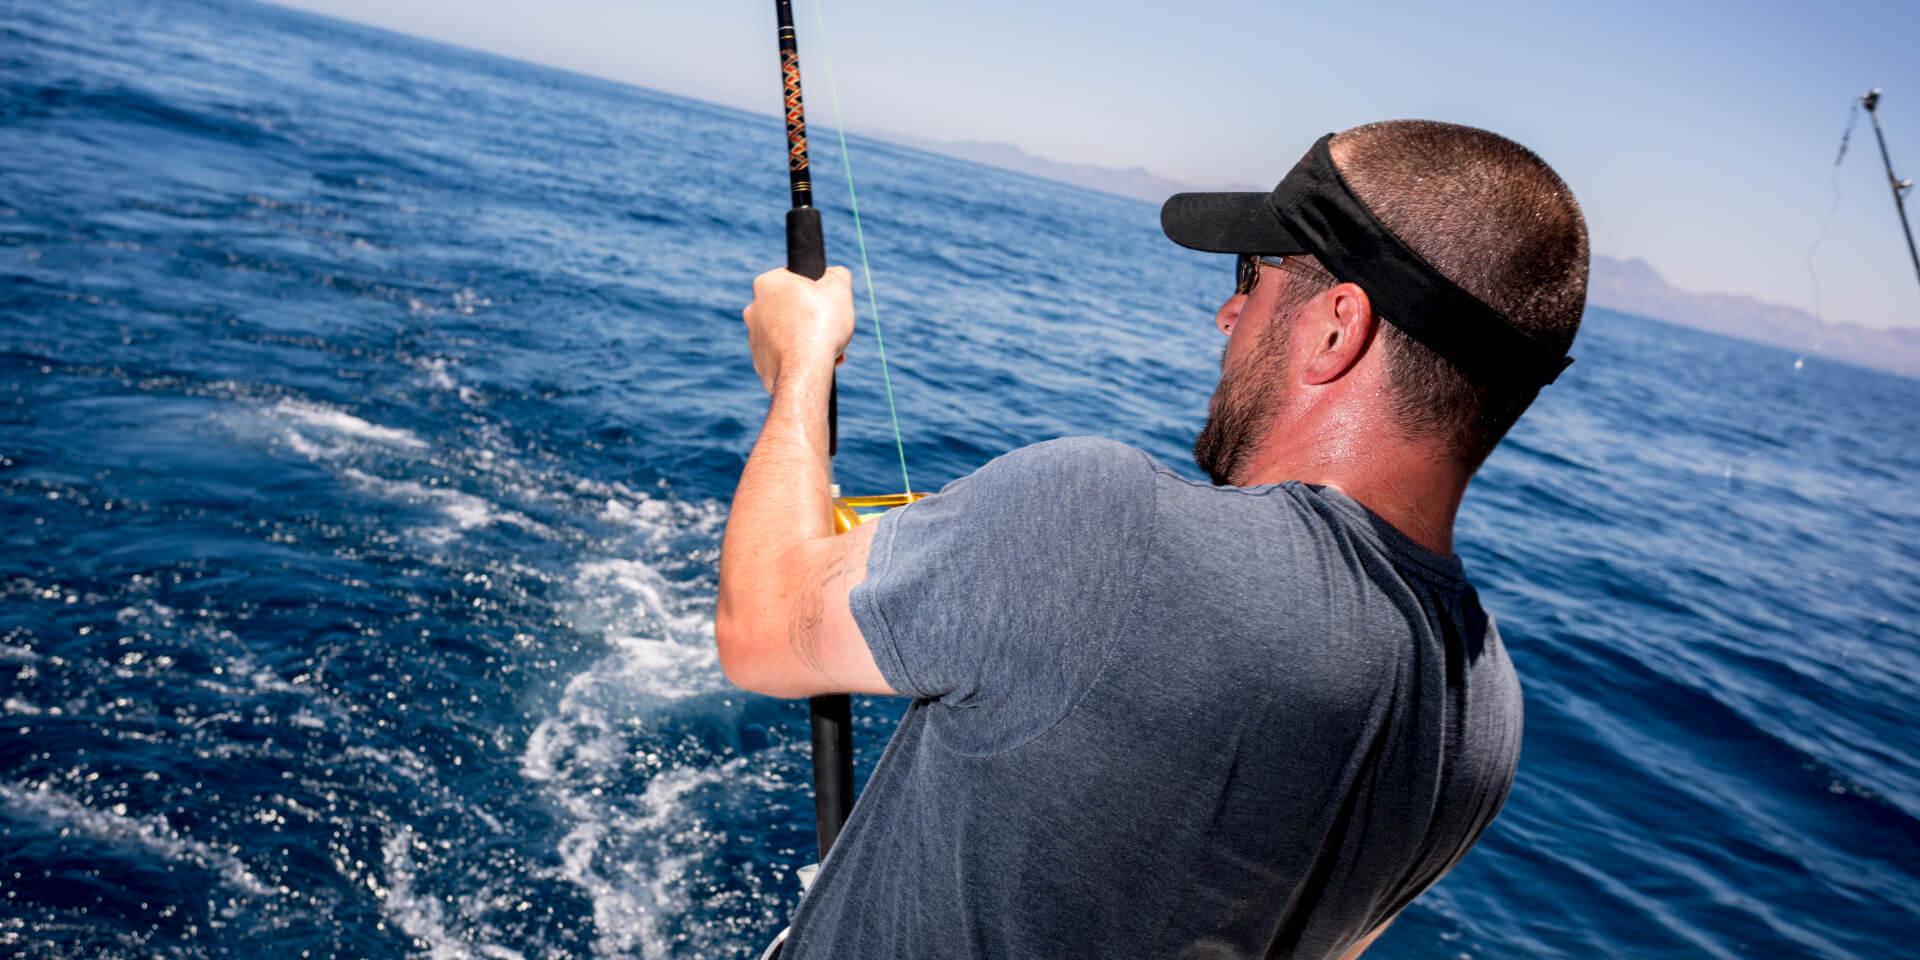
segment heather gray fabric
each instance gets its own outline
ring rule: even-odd
[[[1335,490],[1292,483],[1249,489],[1190,483],[1123,444],[1077,438],[1020,449],[879,522],[866,582],[852,593],[853,613],[890,685],[914,699],[794,922],[783,960],[943,957],[1015,958],[1322,957],[1335,954],[1385,920],[1454,865],[1495,816],[1510,788],[1520,742],[1521,692],[1502,645],[1456,561],[1424,550]]]

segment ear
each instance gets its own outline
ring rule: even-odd
[[[1303,381],[1312,385],[1328,384],[1346,375],[1364,355],[1378,326],[1368,296],[1356,283],[1341,283],[1321,295],[1321,305],[1310,312],[1313,322],[1302,325],[1300,331],[1313,337],[1302,372]]]
[[[1230,335],[1234,326],[1237,322],[1249,298],[1249,294],[1235,294],[1222,304],[1215,314],[1216,326],[1223,335]]]

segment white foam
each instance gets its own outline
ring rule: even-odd
[[[418,754],[404,747],[396,747],[389,749],[360,745],[353,745],[346,748],[345,755],[354,759],[371,760],[388,770],[400,774],[417,784],[426,781],[432,773],[432,765]]]
[[[7,661],[29,663],[36,662],[42,659],[41,655],[27,647],[3,643],[0,643],[0,661]]]
[[[478,310],[493,305],[491,299],[479,293],[469,286],[456,291],[452,296],[451,300],[455,310],[464,315],[473,316]]]
[[[724,684],[712,646],[697,646],[637,637],[621,637],[614,640],[616,651],[569,680],[553,714],[536,726],[522,755],[522,774],[530,780],[568,786],[605,780],[628,756],[621,721],[690,697],[722,688]]]
[[[658,545],[669,535],[683,538],[693,536],[715,539],[726,518],[726,506],[717,500],[689,502],[653,496],[618,483],[608,484],[583,479],[575,482],[576,493],[602,499],[601,519],[627,528],[640,535],[653,545]]]
[[[592,905],[596,933],[592,953],[604,957],[668,957],[701,953],[680,926],[700,897],[694,872],[716,858],[726,835],[705,829],[717,791],[774,791],[749,765],[763,756],[703,765],[696,759],[679,765],[650,739],[657,718],[687,699],[727,690],[713,645],[711,577],[706,571],[725,511],[716,502],[686,503],[614,485],[576,478],[571,493],[603,504],[599,518],[627,531],[614,555],[584,559],[571,574],[577,600],[567,611],[569,621],[601,634],[610,651],[569,680],[550,715],[536,726],[521,756],[521,775],[540,789],[569,827],[555,849],[560,876],[578,887]],[[647,785],[636,797],[627,785],[644,776]]]
[[[595,790],[563,792],[558,799],[577,824],[559,843],[560,875],[580,888],[592,904],[596,935],[594,950],[596,956],[665,958],[679,955],[668,927],[670,919],[686,914],[693,906],[686,880],[689,866],[715,855],[722,836],[698,829],[706,814],[695,806],[693,793],[723,784],[765,786],[747,773],[747,758],[741,757],[710,767],[671,767],[652,778],[644,792],[630,803]]]
[[[443,466],[439,457],[425,458],[432,445],[410,430],[376,424],[332,406],[283,398],[242,430],[256,429],[260,418],[269,425],[267,439],[313,462],[335,469],[343,479],[386,500],[433,507],[445,520],[415,532],[430,545],[445,546],[470,531],[501,523],[509,523],[548,540],[559,535],[550,527],[474,493],[403,479],[389,479],[373,464],[394,460]],[[495,448],[507,444],[497,430],[483,432],[447,472],[477,474],[498,482],[497,487],[506,495],[548,500],[557,499],[509,457],[501,456]],[[469,391],[452,380],[447,360],[435,358],[416,363],[434,387],[459,390],[464,399]]]
[[[370,879],[368,885],[381,901],[383,914],[425,949],[430,960],[471,960],[476,957],[497,960],[523,960],[523,954],[501,945],[490,943],[472,943],[449,930],[445,907],[438,899],[414,894],[413,885],[418,874],[413,859],[413,849],[427,850],[411,828],[403,827],[386,835],[381,849],[386,882],[384,886]]]
[[[670,508],[666,501],[647,498],[635,499],[607,498],[601,514],[602,519],[621,525],[640,529],[645,531],[656,527],[670,516]]]
[[[332,407],[293,400],[281,400],[271,410],[278,417],[322,432],[392,446],[414,449],[425,449],[428,445],[411,431],[379,425]]]
[[[654,566],[637,559],[618,558],[586,562],[576,570],[577,584],[586,595],[585,606],[592,608],[588,618],[602,618],[610,639],[623,639],[650,625],[657,627],[670,639],[711,639],[711,614],[705,603],[688,603],[684,597],[672,595],[675,589]]]
[[[436,389],[446,391],[455,391],[459,386],[449,372],[450,361],[445,358],[430,358],[417,363],[416,367],[424,374],[429,385]]]
[[[478,404],[481,399],[480,393],[472,387],[460,384],[450,372],[450,368],[456,365],[455,361],[437,357],[408,362],[422,373],[428,386],[437,390],[455,393],[461,401],[470,405]],[[418,301],[410,301],[410,304],[418,304]],[[421,312],[417,308],[409,307],[417,312]]]
[[[316,444],[294,429],[287,429],[282,435],[282,439],[291,450],[311,460],[329,459],[342,452],[333,447]]]
[[[342,475],[358,486],[383,498],[412,505],[432,505],[450,522],[425,528],[419,532],[431,544],[446,545],[465,532],[503,522],[509,523],[541,536],[551,537],[555,534],[549,528],[519,513],[501,508],[481,497],[455,489],[432,487],[411,480],[395,480],[377,476],[355,468],[347,468]]]
[[[108,809],[98,809],[43,785],[28,787],[15,784],[0,784],[0,800],[24,813],[106,843],[129,843],[173,863],[192,864],[215,874],[228,885],[256,898],[275,895],[276,889],[258,879],[234,853],[182,835],[159,814],[144,818],[129,815],[123,803]]]

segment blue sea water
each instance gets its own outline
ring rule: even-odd
[[[785,179],[778,121],[241,2],[0,2],[0,953],[31,957],[745,957],[781,926],[812,846],[803,707],[730,690],[710,653],[715,558],[725,504],[762,410],[737,321],[753,273],[780,262]],[[1461,553],[1502,625],[1528,694],[1523,764],[1507,811],[1465,863],[1410,910],[1373,951],[1378,957],[1877,957],[1912,954],[1920,922],[1920,383],[1595,309],[1569,371],[1487,465],[1462,514]],[[1182,469],[1218,364],[1210,316],[1230,269],[1162,241],[1151,206],[856,139],[853,152],[915,486],[934,488],[1010,448],[1064,434],[1132,441]],[[898,475],[865,308],[842,386],[843,483],[890,492]],[[863,776],[901,707],[875,699],[857,706]],[[823,175],[830,250],[844,263],[855,251],[841,189]],[[832,174],[840,154],[817,141],[816,166]]]

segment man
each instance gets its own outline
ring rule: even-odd
[[[739,686],[783,697],[832,692],[897,693],[914,699],[839,841],[795,914],[785,959],[916,957],[1333,957],[1357,955],[1409,901],[1455,865],[1499,811],[1511,784],[1520,742],[1521,693],[1500,639],[1452,552],[1453,518],[1472,474],[1536,393],[1562,370],[1584,303],[1588,253],[1584,220],[1566,185],[1530,151],[1488,132],[1444,123],[1401,121],[1363,126],[1318,142],[1272,194],[1181,194],[1166,203],[1162,227],[1178,244],[1239,256],[1239,286],[1214,317],[1226,340],[1220,381],[1194,456],[1216,485],[1189,483],[1130,447],[1096,440],[1053,441],[1007,454],[929,498],[843,536],[830,536],[823,408],[833,366],[852,331],[849,277],[838,269],[816,284],[781,270],[758,277],[746,319],[755,367],[772,396],[768,419],[742,476],[724,539],[716,632],[723,668]]]

